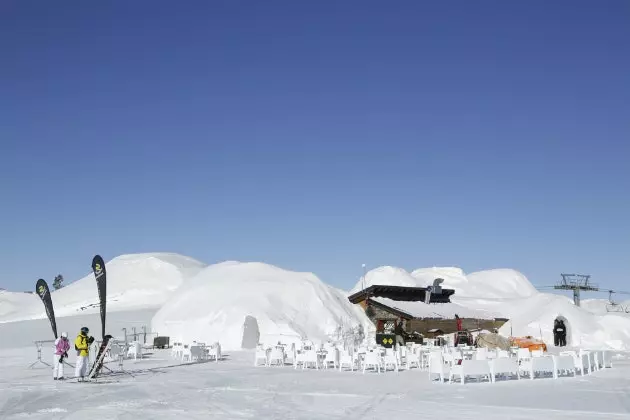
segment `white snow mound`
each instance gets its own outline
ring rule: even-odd
[[[471,273],[467,275],[459,268],[451,267],[435,267],[433,268],[425,268],[414,270],[411,275],[417,280],[419,286],[426,286],[432,283],[434,279],[441,278],[445,280],[441,287],[455,289],[455,296],[467,297],[500,298],[509,298],[528,297],[539,293],[523,274],[515,270],[509,269],[499,269],[487,270]]]
[[[146,253],[123,255],[106,262],[107,280],[107,312],[146,309],[158,309],[167,299],[186,279],[195,275],[207,265],[192,258],[173,253]],[[94,276],[91,272],[83,278],[51,293],[56,317],[99,313],[98,292]],[[37,296],[24,294],[32,299],[20,299],[25,302],[19,311],[0,312],[0,322],[46,318],[43,305]],[[5,305],[5,300],[0,300],[0,307]]]
[[[0,320],[4,319],[8,319],[21,316],[20,315],[25,309],[41,302],[40,298],[35,294],[19,292],[11,292],[4,290],[0,290]]]
[[[152,330],[160,334],[190,342],[197,341],[209,343],[219,341],[223,349],[236,350],[243,348],[245,342],[254,343],[298,342],[302,338],[323,341],[336,334],[339,328],[346,329],[362,325],[366,331],[374,328],[362,310],[349,302],[344,293],[325,284],[313,274],[288,271],[268,264],[228,262],[209,266],[174,293],[153,318]],[[249,324],[245,328],[246,318]]]
[[[351,294],[357,293],[363,289],[373,285],[387,285],[413,287],[417,287],[417,281],[408,272],[401,268],[389,266],[382,266],[366,272],[365,279],[360,279],[350,293]]]
[[[567,345],[591,348],[610,348],[622,350],[630,348],[630,318],[621,314],[596,315],[586,309],[576,306],[564,296],[544,293],[540,293],[532,297],[500,302],[501,312],[512,320],[505,324],[499,332],[505,335],[509,335],[511,330],[515,336],[530,335],[534,337],[542,337],[546,343],[553,344],[553,322],[558,317],[564,319],[567,326]]]
[[[435,267],[418,269],[410,273],[400,267],[382,266],[369,271],[366,275],[364,280],[360,279],[349,293],[353,294],[372,285],[387,285],[417,287],[425,287],[433,284],[434,279],[440,278],[444,280],[441,287],[455,289],[455,296],[462,297],[497,298],[515,298],[532,296],[538,293],[536,289],[522,273],[511,269],[495,269],[476,272],[466,275],[461,268],[453,267]]]
[[[614,313],[618,315],[625,315],[630,317],[630,301],[626,301],[618,302],[613,306],[608,299],[582,299],[580,305],[583,308],[595,314],[601,315],[605,315],[610,313]]]

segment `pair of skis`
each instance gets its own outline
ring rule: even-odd
[[[88,379],[92,379],[97,376],[102,368],[105,355],[111,346],[110,341],[111,336],[105,334],[106,310],[106,274],[105,263],[100,255],[95,255],[92,261],[92,268],[96,281],[100,304],[100,309],[102,333],[103,340],[100,347],[95,361],[88,375]],[[56,320],[50,290],[45,280],[39,279],[36,283],[36,291],[43,303],[52,328],[55,339],[58,339]]]

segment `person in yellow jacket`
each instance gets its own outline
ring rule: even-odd
[[[89,355],[89,347],[93,341],[93,337],[88,337],[89,329],[86,327],[82,327],[80,332],[77,336],[75,340],[75,348],[77,352],[77,358],[75,370],[75,376],[79,381],[83,380],[86,375],[89,363],[88,359]]]

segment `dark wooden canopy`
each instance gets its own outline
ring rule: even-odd
[[[390,285],[373,285],[348,297],[349,301],[355,304],[365,300],[371,297],[382,297],[397,301],[420,301],[424,302],[427,288],[421,287],[389,286]],[[450,297],[456,292],[452,289],[442,289],[441,294],[431,294],[430,303],[450,303]]]

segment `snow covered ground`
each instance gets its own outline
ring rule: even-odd
[[[244,351],[230,353],[219,363],[211,362],[181,366],[171,358],[169,350],[158,350],[143,360],[125,361],[125,369],[136,377],[123,374],[104,376],[99,383],[53,382],[49,367],[27,369],[32,360],[32,349],[0,350],[0,418],[5,419],[171,419],[184,417],[190,419],[379,419],[384,418],[407,419],[428,418],[455,419],[480,417],[488,420],[525,419],[630,419],[630,360],[615,360],[614,368],[599,371],[585,377],[511,381],[488,384],[448,384],[430,383],[427,373],[416,369],[386,374],[313,370],[295,370],[291,367],[253,367],[253,353]]]

